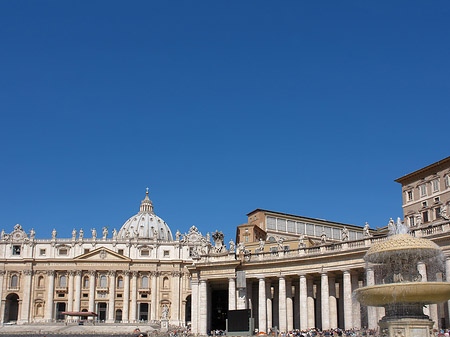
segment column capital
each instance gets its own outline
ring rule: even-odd
[[[136,278],[137,276],[138,278],[139,272],[137,271],[131,271],[132,275],[132,277]]]
[[[182,276],[182,272],[178,271],[172,271],[171,276],[174,277],[178,277]]]
[[[107,276],[114,277],[116,276],[116,271],[114,270],[109,270],[107,274],[109,275]]]
[[[156,277],[160,276],[160,272],[158,271],[151,271],[150,274],[152,277]]]
[[[29,275],[33,275],[33,270],[25,270],[23,271],[24,275],[31,276]]]
[[[0,276],[4,276],[6,273],[6,271],[4,270],[0,270]]]
[[[344,271],[343,269],[343,274],[351,274],[351,270],[349,269],[345,269]]]
[[[128,276],[128,277],[133,273],[129,270],[124,270],[126,271],[123,271],[124,276]]]
[[[75,274],[75,270],[70,270],[67,272],[69,276],[74,276]]]
[[[303,272],[302,272],[297,275],[301,278],[306,278],[307,277],[307,273]]]
[[[55,276],[55,270],[48,270],[50,271],[46,271],[47,276]]]
[[[75,273],[76,276],[81,276],[82,275],[82,271],[80,270],[76,270]]]
[[[93,277],[95,277],[97,275],[97,271],[95,270],[92,270],[88,271],[88,274]]]

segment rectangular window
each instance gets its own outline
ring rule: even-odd
[[[83,293],[83,296],[81,297],[86,298],[90,295],[87,293]]]
[[[84,250],[84,254],[86,254],[90,252],[90,249],[89,248],[85,248]]]
[[[409,191],[407,191],[407,201],[412,201],[413,199],[413,191],[411,190]]]
[[[40,256],[45,256],[46,254],[46,249],[40,249]]]
[[[282,219],[277,219],[277,230],[279,231],[286,232],[286,220]]]
[[[12,251],[12,255],[15,255],[16,256],[21,254],[21,246],[19,245],[14,245]]]
[[[68,254],[68,250],[66,248],[63,248],[59,249],[59,255],[64,256],[66,256]]]
[[[149,250],[147,249],[142,249],[141,252],[141,256],[149,256]]]
[[[297,222],[297,233],[300,234],[305,234],[305,223],[299,222]]]
[[[415,225],[415,220],[414,216],[411,216],[407,219],[409,219],[409,225],[412,227],[416,226]]]
[[[422,196],[426,196],[427,194],[427,188],[426,184],[421,184],[419,188],[420,188],[420,195]]]
[[[438,203],[440,201],[440,197],[435,197],[434,200],[435,203]]]
[[[117,294],[117,298],[122,298],[122,294],[118,293]]]
[[[315,225],[315,236],[321,237],[320,236],[322,235],[323,227],[324,226],[319,225]]]
[[[164,254],[163,252],[164,256],[164,257],[168,258],[170,255],[170,251],[168,250],[164,250]]]
[[[325,226],[324,229],[325,233],[328,238],[331,238],[332,231],[330,227]]]
[[[141,294],[141,298],[147,298],[147,294]]]
[[[295,222],[290,220],[288,220],[287,223],[287,231],[291,233],[295,233]]]
[[[425,223],[429,221],[428,215],[428,211],[426,211],[422,213],[423,221]]]
[[[122,249],[118,249],[118,254],[123,255],[124,254],[124,250]]]
[[[450,175],[446,175],[444,179],[445,179],[445,185],[446,187],[450,187]]]
[[[267,229],[274,230],[276,230],[276,219],[273,217],[267,217]]]
[[[439,191],[439,181],[440,180],[436,179],[432,181],[432,184],[433,192],[435,192]]]
[[[349,239],[352,240],[356,240],[357,234],[356,236],[356,232],[351,230],[350,232],[349,230]]]
[[[435,219],[439,219],[441,216],[440,211],[441,213],[441,211],[440,207],[436,207],[438,208],[435,208]]]
[[[332,234],[333,239],[339,239],[341,238],[340,235],[341,232],[340,229],[337,228],[333,228],[333,236]]]
[[[314,235],[314,225],[312,224],[306,224],[306,234],[312,236]]]
[[[58,293],[58,297],[62,298],[66,295],[64,293],[60,293],[59,295]]]
[[[422,207],[427,207],[427,202],[425,201],[423,202],[422,203]]]

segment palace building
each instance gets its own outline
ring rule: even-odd
[[[70,239],[59,238],[55,229],[50,239],[36,239],[34,230],[28,233],[18,224],[9,235],[2,230],[0,242],[0,320],[4,323],[46,323],[69,319],[65,313],[96,313],[99,324],[146,322],[155,326],[165,319],[173,326],[192,326],[192,332],[204,335],[210,330],[225,329],[228,311],[247,309],[257,331],[268,332],[276,326],[280,332],[298,329],[365,328],[376,329],[378,320],[384,316],[384,308],[362,307],[352,296],[353,291],[361,286],[375,284],[377,276],[364,262],[363,257],[372,244],[387,239],[387,229],[373,230],[368,225],[358,226],[266,210],[258,209],[248,214],[248,223],[238,226],[235,243],[232,239],[226,247],[222,232],[217,232],[204,236],[193,225],[188,233],[172,232],[169,226],[155,214],[147,192],[138,213],[130,218],[119,231],[105,229],[99,236],[94,229],[86,236],[82,230],[74,230]],[[450,157],[395,180],[402,184],[404,217],[412,236],[431,239],[442,248],[445,259],[442,268],[435,270],[421,263],[418,269],[424,280],[450,280],[450,218],[448,214],[450,161]],[[449,304],[428,305],[424,310],[435,322],[435,327],[449,327]]]

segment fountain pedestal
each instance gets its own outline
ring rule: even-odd
[[[433,321],[424,319],[402,318],[397,319],[389,320],[380,320],[378,324],[380,328],[380,337],[388,337],[392,336],[397,337],[428,337],[432,336]]]

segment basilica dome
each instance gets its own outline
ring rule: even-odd
[[[145,199],[141,201],[140,209],[138,213],[127,220],[121,228],[118,234],[118,239],[137,238],[152,239],[169,241],[173,241],[173,237],[169,226],[159,217],[154,213],[152,201],[149,198],[147,190]]]

